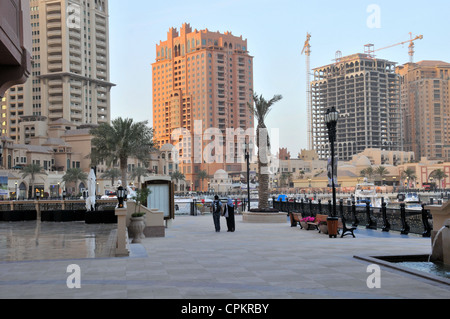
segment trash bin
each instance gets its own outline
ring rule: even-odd
[[[338,230],[338,221],[339,221],[338,217],[329,217],[327,218],[327,222],[329,238],[337,238]]]

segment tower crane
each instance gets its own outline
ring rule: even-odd
[[[312,114],[312,107],[310,79],[310,64],[311,46],[310,42],[311,34],[307,32],[307,36],[301,55],[305,54],[306,58],[306,74],[307,104],[308,138],[308,145],[309,151],[313,149]]]
[[[365,52],[369,57],[373,58],[375,57],[374,53],[378,51],[390,48],[395,46],[402,45],[409,43],[409,49],[410,63],[414,63],[414,59],[415,47],[414,41],[420,40],[423,39],[423,35],[420,35],[413,38],[413,37],[412,33],[408,33],[410,34],[410,40],[405,41],[398,43],[385,47],[378,49],[375,50],[373,44],[369,44],[365,45]]]

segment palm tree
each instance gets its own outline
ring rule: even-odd
[[[38,164],[30,164],[22,169],[22,178],[24,179],[29,176],[30,176],[31,191],[31,194],[29,194],[29,198],[34,198],[35,194],[34,184],[35,182],[36,175],[47,175],[47,174],[42,167]]]
[[[402,172],[401,176],[402,180],[407,179],[408,181],[408,190],[409,188],[409,181],[414,180],[416,180],[417,177],[415,173],[415,170],[411,168],[407,168],[406,170]]]
[[[259,200],[259,209],[262,210],[269,208],[268,197],[269,199],[269,183],[268,162],[270,151],[270,142],[267,136],[267,145],[262,145],[260,139],[261,132],[267,129],[265,122],[266,118],[270,112],[273,105],[282,99],[282,95],[276,95],[269,101],[265,100],[262,95],[258,96],[254,91],[253,98],[253,104],[248,103],[248,107],[258,122],[256,133],[256,145],[258,149],[258,174],[259,186],[258,190]]]
[[[203,183],[204,179],[207,179],[209,177],[207,171],[203,170],[202,170],[197,173],[197,179],[200,180],[201,180],[201,190],[203,190]]]
[[[143,177],[147,177],[148,175],[148,169],[142,166],[138,166],[133,169],[130,176],[132,180],[138,179],[138,187],[140,190],[141,186],[141,178]]]
[[[104,172],[101,176],[102,177],[100,178],[111,179],[111,185],[114,186],[114,184],[115,180],[121,176],[121,172],[120,170],[115,168],[111,168]]]
[[[147,121],[134,123],[132,119],[126,119],[118,118],[112,121],[111,125],[104,123],[100,124],[97,128],[91,130],[91,134],[93,135],[91,157],[93,164],[98,164],[104,161],[109,166],[115,163],[119,162],[122,176],[122,185],[127,185],[127,170],[129,157],[134,157],[144,163],[148,162],[150,152],[154,150],[153,137],[153,129],[147,126]]]
[[[434,170],[430,175],[432,178],[439,181],[438,188],[441,188],[442,186],[441,181],[446,178],[448,178],[448,176],[445,172],[440,169],[436,169],[438,170]]]
[[[360,172],[361,176],[368,178],[369,180],[372,179],[372,178],[375,173],[374,169],[371,166],[364,169]]]
[[[178,184],[180,180],[184,181],[185,179],[185,175],[182,173],[178,171],[174,171],[176,172],[171,173],[171,179],[176,181],[177,187],[179,191],[179,189]]]
[[[374,171],[378,176],[379,174],[380,179],[383,180],[383,177],[387,175],[389,172],[384,166],[381,166],[377,167]]]
[[[67,170],[66,174],[62,177],[62,180],[67,184],[72,182],[75,186],[75,192],[78,188],[77,189],[78,184],[78,181],[85,182],[86,182],[87,178],[88,178],[88,174],[84,172],[79,168],[72,168]]]

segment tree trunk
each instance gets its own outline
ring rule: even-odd
[[[259,171],[258,175],[259,185],[258,191],[259,201],[258,209],[265,209],[269,208],[268,200],[269,198],[269,191],[268,187],[269,181],[269,176],[267,173],[266,174],[268,165],[263,163],[259,162]]]
[[[122,175],[122,186],[125,188],[123,189],[127,189],[128,184],[127,183],[127,176],[128,162],[127,158],[121,158],[120,161],[120,167]]]

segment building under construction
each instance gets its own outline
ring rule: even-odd
[[[402,123],[400,105],[400,84],[399,77],[395,71],[396,63],[381,59],[376,59],[367,54],[354,54],[349,56],[336,59],[336,63],[313,69],[313,80],[311,84],[311,97],[312,101],[311,110],[311,130],[314,148],[322,160],[328,159],[330,151],[327,128],[324,119],[327,109],[334,107],[339,111],[340,115],[337,127],[337,136],[336,149],[339,160],[347,161],[352,159],[352,156],[363,151],[368,148],[375,148],[390,151],[402,151]]]

